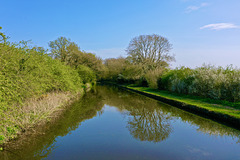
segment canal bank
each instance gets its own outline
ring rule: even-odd
[[[4,152],[0,152],[0,159],[14,159],[18,160],[27,159],[102,159],[112,159],[157,159],[177,159],[181,160],[188,159],[217,159],[221,160],[230,159],[238,159],[239,155],[240,135],[239,131],[193,114],[161,102],[116,86],[102,85],[97,85],[95,91],[86,93],[80,101],[75,101],[62,115],[46,125],[36,128],[36,134],[31,133],[24,138],[18,139],[21,141],[12,141],[12,145],[7,147]]]
[[[161,94],[161,91],[157,90],[150,89],[146,87],[134,87],[127,85],[120,85],[115,83],[109,82],[104,81],[100,83],[111,85],[115,85],[124,89],[143,95],[168,104],[181,109],[187,111],[205,118],[207,118],[217,122],[234,128],[240,130],[240,110],[225,106],[224,106],[217,104],[213,104],[207,103],[203,104],[202,102],[198,102],[197,100],[190,100],[180,96],[179,97],[175,96],[174,97],[169,94],[163,93],[165,94]]]
[[[49,122],[53,121],[62,115],[65,111],[69,109],[69,106],[76,101],[81,100],[81,98],[94,87],[91,83],[86,83],[80,88],[78,92],[73,92],[67,91],[69,92],[59,91],[51,92],[41,95],[43,96],[30,98],[23,102],[22,106],[16,107],[16,111],[8,113],[8,119],[4,119],[0,122],[5,125],[9,123],[15,124],[14,128],[7,127],[6,132],[0,136],[0,151],[4,150],[7,146],[17,139],[22,139],[22,138],[26,140],[26,135],[35,134],[36,130],[38,127],[47,125]],[[1,127],[4,128],[3,124]]]

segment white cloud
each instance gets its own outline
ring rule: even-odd
[[[209,5],[208,3],[202,3],[198,6],[188,6],[186,9],[186,13],[189,13],[193,11],[199,10],[201,8],[205,7]]]
[[[230,23],[217,23],[215,24],[210,24],[200,27],[200,29],[205,29],[216,30],[229,29],[240,28],[240,27],[234,24]]]

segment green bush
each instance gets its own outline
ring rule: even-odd
[[[229,66],[226,68],[219,67],[209,66],[204,65],[204,66],[194,69],[183,67],[168,71],[158,80],[158,88],[174,92],[185,94],[195,95],[213,99],[220,100],[225,100],[233,102],[237,102],[240,101],[240,70],[231,66]]]
[[[146,76],[144,76],[147,82],[149,87],[155,89],[159,88],[158,87],[158,80],[161,76],[163,73],[163,69],[159,68],[157,68],[153,70],[149,70],[145,75]]]
[[[86,66],[82,65],[78,65],[77,70],[78,74],[82,79],[84,84],[87,83],[91,82],[90,83],[97,81],[96,80],[96,75],[93,70]]]
[[[21,120],[21,117],[26,116],[21,111],[20,113],[23,102],[29,98],[35,97],[37,98],[49,92],[58,91],[69,91],[73,93],[81,92],[83,87],[83,82],[80,76],[78,71],[69,66],[65,65],[61,62],[48,56],[44,50],[37,48],[29,48],[23,43],[17,44],[11,44],[8,42],[0,43],[0,115],[1,119],[0,134],[0,144],[7,139],[16,136],[16,134],[20,129],[18,125],[18,121],[13,121],[10,117],[18,116],[15,118]]]
[[[9,105],[13,102],[20,102],[25,99],[31,97],[35,95],[40,95],[44,93],[56,90],[67,91],[77,91],[83,82],[79,76],[77,71],[68,66],[63,65],[60,61],[53,59],[46,54],[38,51],[34,49],[30,49],[19,47],[15,45],[9,44],[0,44],[0,93],[1,96],[0,103],[5,103]]]

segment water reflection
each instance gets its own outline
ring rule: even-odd
[[[103,86],[99,86],[99,90],[105,99],[104,103],[109,104],[107,105],[118,107],[119,111],[127,110],[130,117],[127,128],[128,127],[131,134],[136,138],[143,141],[149,141],[158,142],[166,139],[173,130],[171,126],[170,120],[178,119],[191,125],[196,127],[196,130],[202,133],[214,136],[229,136],[233,138],[233,139],[237,139],[238,144],[240,141],[240,133],[238,130],[234,129],[195,115],[190,113],[160,102],[151,99],[147,97],[135,94],[136,93],[127,92],[122,89],[113,86],[110,88]],[[156,135],[150,136],[154,131]]]
[[[80,127],[83,122],[96,116],[101,116],[104,111],[103,106],[106,105],[116,107],[119,112],[127,119],[126,127],[133,138],[142,141],[147,141],[157,143],[168,139],[169,137],[174,131],[173,123],[178,120],[180,120],[193,126],[200,133],[217,136],[228,136],[238,140],[238,144],[240,137],[239,131],[219,124],[178,109],[176,108],[137,94],[125,91],[116,87],[102,86],[97,86],[96,92],[87,94],[83,99],[74,103],[65,111],[53,121],[43,126],[39,126],[34,132],[26,133],[18,140],[11,142],[8,148],[4,152],[0,152],[0,159],[40,159],[48,157],[57,148],[56,143],[59,137],[64,137]]]
[[[0,159],[8,160],[15,159],[13,160],[20,159],[18,160],[27,159],[42,159],[48,157],[56,147],[55,144],[57,137],[61,137],[65,136],[69,134],[80,126],[82,122],[86,120],[102,114],[102,108],[104,105],[101,100],[102,98],[96,94],[89,94],[84,97],[79,101],[77,101],[70,106],[67,110],[61,113],[52,121],[43,126],[40,126],[23,135],[17,140],[11,142],[4,152],[0,152]]]
[[[151,110],[144,108],[139,108],[129,113],[133,116],[129,118],[129,119],[127,127],[129,129],[130,133],[133,137],[142,141],[160,142],[164,140],[168,137],[172,130],[171,126],[169,121],[170,117],[169,115],[164,115],[161,110]]]

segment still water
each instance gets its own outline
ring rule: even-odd
[[[96,90],[88,94],[80,100],[73,104],[57,118],[53,121],[44,126],[39,127],[29,134],[25,134],[18,140],[14,141],[4,152],[0,152],[0,158],[5,160],[10,159],[58,159],[105,159],[103,160],[112,159],[181,159],[187,160],[194,159],[207,159],[211,160],[215,159],[234,160],[240,159],[240,132],[236,130],[214,122],[189,113],[149,98],[114,87],[106,86],[97,86]]]

